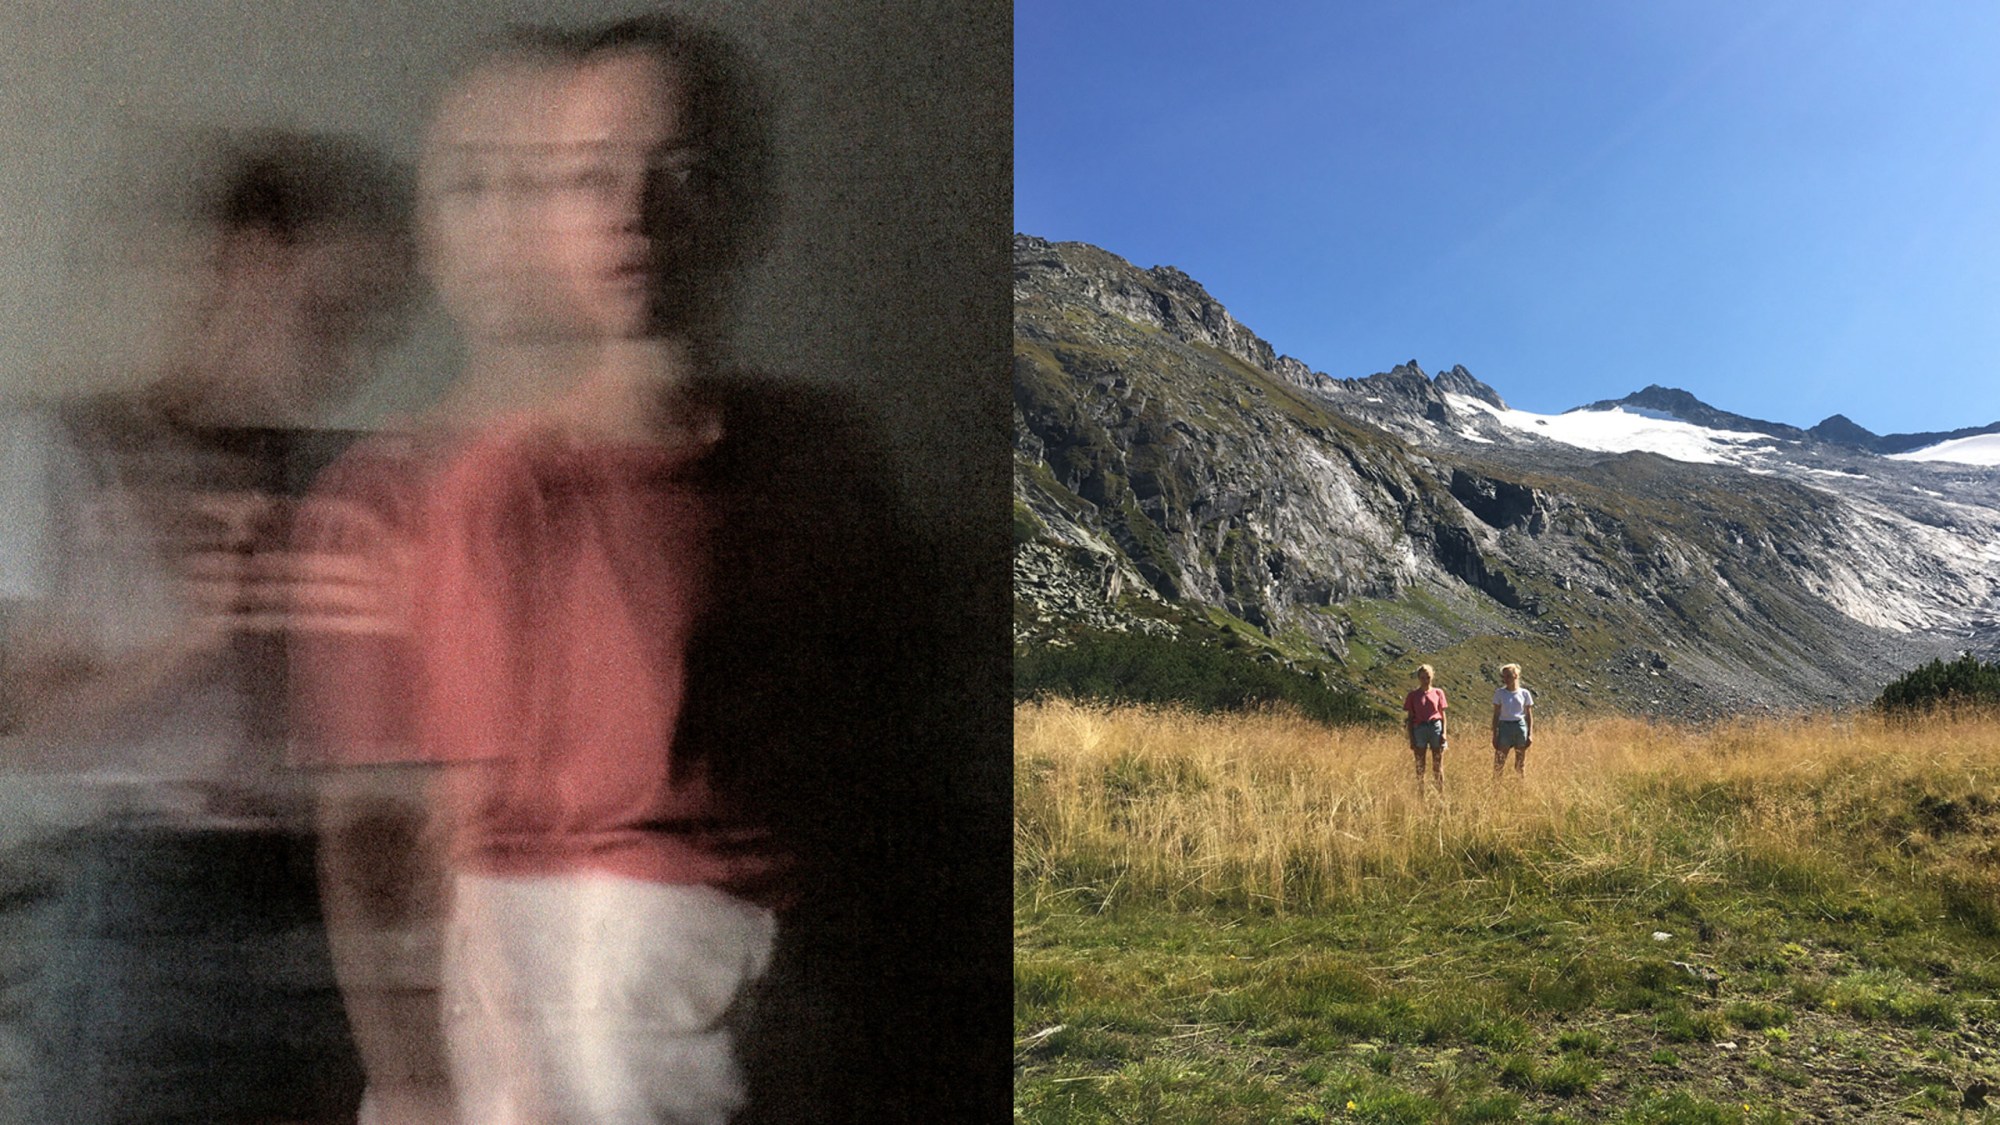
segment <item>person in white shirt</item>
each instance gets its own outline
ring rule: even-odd
[[[1520,686],[1521,669],[1518,664],[1508,663],[1500,669],[1501,685],[1494,694],[1492,721],[1492,743],[1494,751],[1494,773],[1496,778],[1502,776],[1510,748],[1514,754],[1514,767],[1517,774],[1524,774],[1525,753],[1532,745],[1532,727],[1533,695],[1529,690]]]

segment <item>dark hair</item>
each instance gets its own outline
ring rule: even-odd
[[[403,329],[414,285],[413,190],[410,172],[361,142],[340,136],[271,129],[214,136],[201,155],[205,167],[191,186],[194,218],[222,238],[244,233],[266,236],[288,247],[306,248],[324,239],[357,235],[382,250],[369,285],[324,295],[310,311],[330,337],[387,339]]]
[[[408,235],[411,195],[408,173],[359,143],[336,137],[269,129],[223,140],[215,157],[214,181],[203,216],[223,230],[261,229],[285,241],[296,241],[316,230],[337,225],[361,226],[398,242]]]

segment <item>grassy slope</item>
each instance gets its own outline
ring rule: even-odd
[[[1542,724],[1526,778],[1492,789],[1482,715],[1461,714],[1444,799],[1417,800],[1393,732],[1323,728],[1288,717],[1208,717],[1050,703],[1017,710],[1016,1111],[1026,1121],[1723,1121],[1952,1119],[1981,1083],[2000,1085],[1993,1002],[2000,993],[2000,801],[2000,722],[1970,720],[1905,728],[1845,717],[1688,730],[1618,720]]]

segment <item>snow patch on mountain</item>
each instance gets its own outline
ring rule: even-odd
[[[1890,455],[1892,459],[1912,461],[1943,461],[1983,466],[2000,466],[2000,434],[1982,434],[1951,440],[1923,448]]]
[[[1470,396],[1446,393],[1446,401],[1455,411],[1481,411],[1510,429],[1536,435],[1579,448],[1608,453],[1648,452],[1683,462],[1747,465],[1771,450],[1779,440],[1762,433],[1714,429],[1690,423],[1658,411],[1623,407],[1601,410],[1578,410],[1552,416],[1515,409],[1502,409]]]

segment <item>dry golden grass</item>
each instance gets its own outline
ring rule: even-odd
[[[1223,715],[1049,701],[1020,705],[1015,712],[1016,886],[1024,897],[1075,894],[1091,902],[1132,896],[1172,904],[1228,901],[1298,910],[1356,895],[1372,880],[1445,876],[1475,878],[1499,862],[1532,869],[1548,882],[1586,891],[1595,873],[1700,882],[1711,865],[1764,863],[1777,879],[1811,880],[1819,850],[1838,847],[1863,827],[1878,835],[1902,830],[1882,810],[1905,809],[1920,795],[2000,794],[2000,720],[1972,718],[1890,723],[1868,714],[1746,720],[1702,728],[1616,717],[1538,722],[1525,778],[1493,779],[1485,719],[1459,723],[1446,760],[1444,794],[1420,797],[1409,752],[1394,728],[1327,728],[1287,714]],[[1984,883],[1995,866],[1976,856],[1932,856],[1932,861],[1974,865]]]

